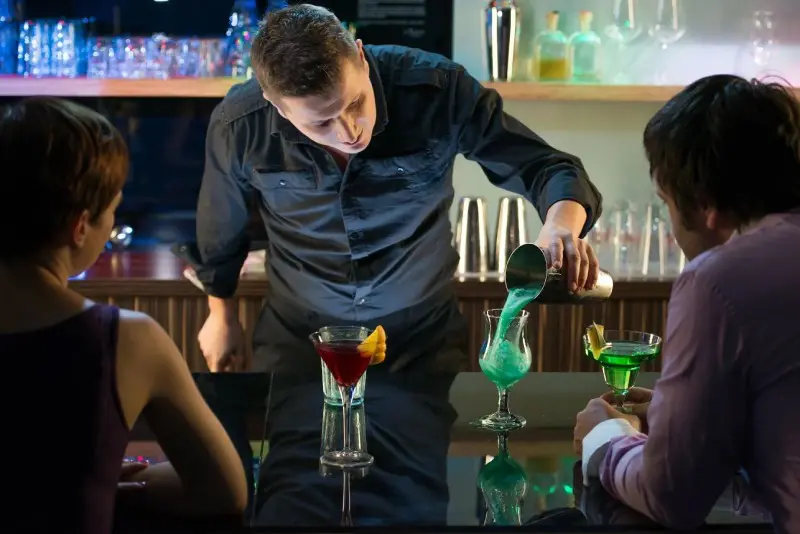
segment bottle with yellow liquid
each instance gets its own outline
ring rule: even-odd
[[[552,11],[547,14],[546,23],[546,29],[537,35],[534,42],[533,76],[535,80],[543,82],[565,82],[569,80],[570,73],[568,53],[569,49],[567,37],[558,28],[560,13],[556,11]]]

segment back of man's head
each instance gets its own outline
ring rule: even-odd
[[[265,93],[271,98],[290,97],[323,96],[339,83],[344,60],[359,58],[359,51],[352,36],[333,13],[321,7],[308,4],[300,4],[271,12],[264,19],[252,45],[251,54],[251,63],[256,77]]]
[[[681,215],[685,219],[698,208],[716,208],[741,226],[769,214],[783,212],[800,206],[800,105],[790,90],[780,84],[746,80],[732,75],[714,75],[696,81],[673,98],[651,119],[644,133],[644,144],[653,177],[661,189],[674,199]]]

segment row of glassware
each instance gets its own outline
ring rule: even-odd
[[[615,0],[612,13],[597,13],[603,28],[594,28],[595,12],[580,11],[577,30],[573,34],[565,33],[564,16],[558,11],[548,11],[544,18],[545,26],[531,41],[525,34],[534,18],[526,13],[526,26],[522,22],[522,11],[517,0],[492,0],[485,10],[487,57],[490,81],[509,81],[528,80],[540,82],[626,84],[643,83],[659,85],[689,83],[680,77],[691,70],[691,78],[711,74],[714,69],[734,72],[746,77],[758,77],[770,74],[786,75],[774,70],[787,62],[776,61],[775,57],[780,48],[775,37],[775,15],[772,11],[760,10],[752,11],[750,22],[745,25],[750,35],[739,44],[714,48],[714,58],[698,59],[704,52],[701,47],[678,53],[672,46],[686,37],[688,24],[684,0],[658,1],[653,13],[646,12],[636,0]]]
[[[164,35],[96,37],[94,31],[95,19],[43,19],[18,22],[0,12],[0,75],[16,75],[28,77],[61,77],[122,78],[133,79],[148,78],[165,79],[175,77],[225,77],[244,78],[249,77],[249,58],[250,44],[257,28],[258,16],[254,0],[235,2],[225,37],[207,39],[195,38],[172,38]]]
[[[675,238],[670,218],[662,201],[654,200],[641,207],[632,202],[622,202],[614,206],[601,216],[587,238],[598,257],[601,266],[617,277],[649,278],[672,277],[682,272],[686,263],[686,259]]]
[[[524,78],[542,82],[619,83],[624,76],[628,61],[628,46],[641,35],[642,29],[635,15],[636,3],[632,1],[616,0],[612,24],[604,29],[602,38],[593,28],[594,14],[590,11],[580,11],[578,30],[569,37],[562,31],[560,11],[548,11],[545,17],[545,28],[534,37],[532,54],[525,64],[520,53],[524,47],[521,37],[522,15],[517,0],[492,0],[485,11],[487,56],[491,81],[509,81]],[[664,48],[680,40],[686,32],[685,19],[681,0],[659,3],[656,19],[647,33]]]
[[[601,267],[616,277],[654,278],[675,276],[683,270],[686,260],[674,237],[671,222],[663,202],[655,199],[643,206],[630,202],[622,202],[606,210],[586,238],[597,254]],[[529,242],[527,202],[518,197],[504,197],[499,200],[494,243],[490,245],[486,199],[475,197],[462,197],[459,201],[454,238],[454,245],[460,257],[455,276],[465,279],[503,276],[506,263],[511,253],[522,244]]]

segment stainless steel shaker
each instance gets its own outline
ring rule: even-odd
[[[486,48],[489,74],[490,81],[511,81],[514,75],[514,70],[517,53],[521,18],[519,10],[515,0],[491,0],[485,10],[484,15]]]
[[[486,199],[477,197],[462,197],[459,202],[458,215],[454,240],[456,249],[459,255],[459,261],[456,271],[456,276],[463,277],[474,275],[485,275],[489,270],[489,260]]]
[[[499,202],[492,269],[502,276],[505,271],[507,262],[512,252],[519,246],[528,242],[528,225],[525,199],[518,197],[502,197]]]
[[[505,285],[508,290],[520,288],[526,288],[538,294],[534,301],[541,304],[577,304],[601,302],[609,298],[613,290],[613,280],[610,274],[604,270],[600,270],[597,285],[592,289],[571,293],[567,286],[567,276],[560,270],[548,268],[547,263],[547,257],[544,251],[534,244],[523,244],[512,253],[506,266]]]

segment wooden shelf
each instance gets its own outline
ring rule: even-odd
[[[0,96],[25,96],[42,95],[62,97],[170,97],[223,98],[232,86],[241,81],[228,78],[192,78],[161,80],[90,79],[46,78],[41,79],[13,77],[0,77]],[[541,84],[526,82],[485,83],[486,87],[496,89],[506,100],[515,101],[611,102],[646,102],[663,103],[682,90],[681,86],[648,86],[642,85],[620,86]],[[794,89],[795,93],[800,97],[800,89]]]
[[[66,78],[42,78],[0,77],[0,96],[35,96],[74,97],[167,97],[222,98],[233,85],[241,81],[228,78],[190,78],[163,80],[152,79],[130,80],[126,79]]]
[[[591,85],[543,84],[528,82],[484,83],[484,85],[498,91],[505,100],[528,101],[606,102],[666,102],[683,88],[679,86],[615,85]]]

